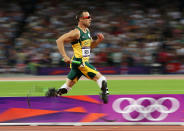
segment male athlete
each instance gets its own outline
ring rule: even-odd
[[[102,33],[97,34],[97,40],[93,40],[90,35],[90,32],[88,28],[90,26],[91,22],[91,17],[88,11],[80,11],[76,16],[76,18],[78,22],[78,26],[73,30],[61,36],[56,40],[57,46],[61,55],[62,55],[64,62],[69,63],[70,63],[70,66],[71,70],[69,73],[65,84],[60,87],[57,91],[55,89],[51,89],[47,92],[47,96],[58,96],[64,94],[66,94],[72,87],[80,78],[83,75],[89,79],[96,81],[102,92],[101,94],[101,98],[103,101],[103,103],[108,103],[108,94],[109,94],[107,86],[107,81],[105,77],[99,72],[88,62],[89,60],[90,53],[91,49],[95,48],[102,40],[103,42],[104,37]],[[71,43],[74,53],[74,55],[71,60],[71,58],[68,57],[65,51],[64,44],[66,43]],[[79,65],[72,63],[72,60],[78,61],[82,63]]]

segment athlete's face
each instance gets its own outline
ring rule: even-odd
[[[89,13],[90,12],[83,12],[83,16],[80,18],[82,19],[80,19],[84,26],[89,27],[91,23],[91,17]]]

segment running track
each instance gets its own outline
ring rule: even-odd
[[[108,125],[110,126],[0,126],[0,131],[184,131],[184,126],[143,126],[135,126],[137,125],[129,126],[112,126]],[[115,80],[119,79],[121,80],[128,79],[132,80],[130,79],[184,79],[184,76],[182,75],[170,75],[172,76],[167,75],[163,76],[158,75],[154,76],[112,76],[107,76],[107,79],[111,79]],[[46,76],[44,77],[4,77],[5,78],[1,77],[0,79],[1,81],[18,80],[59,80],[65,79],[65,77],[58,76],[54,77],[46,77]]]

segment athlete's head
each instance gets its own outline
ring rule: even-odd
[[[76,16],[76,18],[78,22],[79,23],[85,26],[85,27],[89,27],[91,22],[91,17],[89,13],[89,11],[85,10],[81,11],[79,11]]]

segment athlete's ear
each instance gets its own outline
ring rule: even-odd
[[[80,17],[76,15],[75,18],[78,23],[80,19]]]

